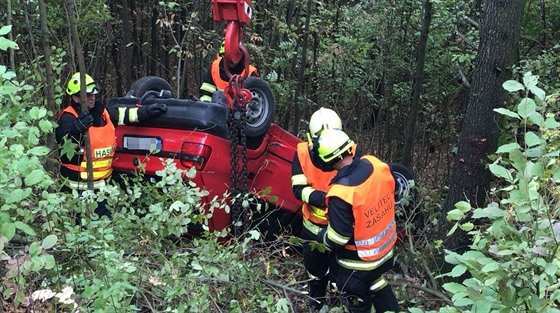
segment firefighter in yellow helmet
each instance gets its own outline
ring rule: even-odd
[[[205,74],[202,84],[199,91],[200,100],[203,101],[208,102],[212,101],[212,96],[216,90],[223,90],[229,83],[229,79],[224,69],[224,63],[223,55],[225,51],[225,43],[223,40],[217,58],[215,58],[210,67]],[[231,74],[236,74],[243,75],[245,70],[244,66],[245,62],[244,61],[245,56],[243,54],[241,59],[237,64],[233,64],[229,69]],[[252,65],[249,65],[249,72],[247,76],[258,76],[258,72],[256,67]]]
[[[109,111],[102,102],[96,100],[99,89],[97,84],[90,75],[85,74],[85,85],[87,96],[86,102],[87,106],[87,111],[81,111],[80,100],[81,77],[79,73],[74,73],[67,83],[66,93],[68,98],[64,108],[58,113],[56,133],[55,132],[57,142],[61,147],[65,140],[73,140],[77,145],[77,150],[73,157],[61,155],[60,174],[65,179],[63,190],[69,192],[74,189],[79,190],[87,190],[87,178],[86,159],[84,145],[84,133],[89,130],[91,149],[91,157],[93,168],[93,181],[95,190],[105,186],[112,173],[112,160],[116,147],[115,126],[138,122],[159,116],[167,111],[167,107],[163,104],[153,104],[136,108],[115,108]],[[100,202],[95,212],[99,215],[111,216],[105,206],[105,202]]]
[[[322,107],[312,114],[309,124],[308,142],[302,142],[298,144],[292,163],[292,175],[291,180],[293,192],[296,198],[302,201],[303,229],[300,237],[306,241],[303,246],[304,265],[311,279],[309,286],[309,295],[314,299],[309,301],[310,307],[319,308],[326,302],[326,291],[329,280],[333,280],[335,274],[332,265],[334,261],[329,251],[322,251],[312,248],[308,241],[318,241],[318,233],[328,225],[326,213],[325,196],[328,189],[328,185],[336,173],[335,169],[325,167],[313,147],[313,141],[316,141],[321,131],[327,129],[342,129],[342,121],[336,112],[330,109]]]
[[[383,275],[392,268],[394,261],[393,257],[394,253],[393,248],[397,239],[395,215],[395,182],[389,165],[371,155],[355,156],[352,151],[353,142],[346,133],[337,129],[327,129],[322,131],[317,141],[317,153],[327,167],[333,167],[337,172],[330,184],[330,188],[326,196],[328,211],[328,226],[319,232],[320,241],[332,249],[336,255],[337,269],[336,284],[343,294],[343,302],[351,312],[370,312],[373,304],[376,313],[391,311],[398,312],[398,301]]]

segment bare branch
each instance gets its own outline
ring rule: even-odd
[[[468,38],[464,35],[460,33],[457,33],[458,36],[469,46],[475,50],[479,49],[477,48],[479,47]]]
[[[471,18],[467,16],[465,16],[465,18],[467,21],[478,29],[479,27],[479,23],[474,20]]]
[[[471,87],[471,86],[468,80],[464,74],[460,65],[456,60],[454,63],[454,64],[458,71],[462,81],[465,86],[470,89]]]
[[[446,295],[436,290],[431,289],[420,285],[415,284],[405,281],[389,281],[388,284],[395,287],[400,287],[402,286],[414,288],[428,293],[437,297],[443,301],[447,303],[452,305],[453,303]]]

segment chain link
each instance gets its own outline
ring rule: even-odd
[[[233,201],[231,211],[231,221],[233,225],[233,232],[235,236],[241,235],[248,224],[248,215],[246,209],[242,206],[248,191],[247,184],[247,140],[245,132],[246,122],[246,104],[242,98],[238,96],[242,94],[238,91],[241,87],[238,82],[235,86],[229,85],[235,89],[234,94],[238,95],[237,97],[230,97],[231,102],[229,120],[230,139],[231,175],[231,194]],[[239,168],[239,155],[238,146],[241,145],[241,171]]]

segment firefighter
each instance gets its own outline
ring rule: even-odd
[[[57,144],[61,147],[66,139],[74,141],[77,145],[77,152],[70,160],[67,155],[61,155],[60,174],[65,179],[62,191],[87,190],[87,177],[86,160],[84,156],[84,148],[83,135],[89,129],[92,159],[94,189],[98,190],[106,184],[112,173],[111,165],[116,146],[115,126],[143,121],[160,115],[167,111],[167,107],[163,104],[158,103],[135,108],[116,108],[110,112],[103,103],[96,101],[96,96],[99,92],[99,88],[91,76],[86,74],[85,79],[87,98],[86,102],[88,110],[82,112],[80,105],[80,89],[81,85],[80,73],[74,73],[68,82],[66,90],[69,99],[65,106],[58,114],[56,133]],[[95,212],[99,215],[111,216],[111,212],[105,208],[105,201],[99,203]]]
[[[372,303],[376,313],[391,311],[398,312],[398,301],[383,275],[392,268],[394,263],[394,247],[397,237],[395,215],[395,202],[394,198],[395,182],[389,166],[372,155],[354,156],[352,150],[353,142],[344,131],[333,129],[326,129],[319,135],[317,153],[327,168],[332,168],[338,172],[330,183],[330,188],[326,196],[328,211],[328,226],[319,233],[320,241],[335,251],[337,266],[336,286],[343,292],[344,302],[350,312],[371,312]]]
[[[219,51],[219,53],[204,76],[202,84],[199,91],[201,101],[210,102],[212,101],[212,96],[216,90],[223,90],[229,83],[229,78],[224,69],[224,61],[223,57],[225,50],[225,41],[223,41]],[[245,70],[245,57],[243,54],[239,62],[230,66],[230,74],[235,75],[233,74],[243,75]],[[252,65],[249,65],[249,71],[248,76],[258,76],[257,68]]]
[[[303,226],[301,234],[301,238],[305,240],[303,248],[304,265],[311,279],[309,286],[309,294],[314,300],[309,301],[310,306],[318,309],[324,304],[329,277],[333,276],[331,264],[334,260],[328,251],[324,251],[311,247],[308,241],[318,241],[318,232],[328,224],[326,214],[325,196],[328,189],[328,184],[337,172],[333,169],[322,168],[324,164],[313,150],[313,142],[323,129],[342,129],[341,119],[333,110],[322,107],[313,113],[309,122],[308,142],[302,142],[298,144],[292,163],[292,175],[291,180],[293,192],[296,198],[302,201]]]

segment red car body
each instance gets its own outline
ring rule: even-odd
[[[113,164],[114,173],[132,173],[139,170],[141,163],[147,177],[155,177],[157,172],[165,167],[161,159],[172,159],[178,169],[187,170],[194,166],[198,170],[193,182],[210,193],[204,201],[210,201],[215,196],[222,197],[231,184],[230,143],[228,132],[219,129],[226,130],[228,111],[223,105],[188,100],[168,99],[164,101],[169,109],[167,113],[149,122],[132,126],[116,126],[117,148]],[[293,196],[291,184],[291,166],[296,147],[301,140],[275,124],[271,124],[267,131],[257,138],[248,138],[247,159],[247,185],[251,193],[258,194],[270,187],[270,193],[262,197],[269,202],[272,196],[276,199],[272,205],[295,217],[302,203]],[[223,210],[216,210],[209,223],[210,230],[221,230],[231,224],[230,215]],[[177,118],[183,115],[190,116],[193,112],[211,116],[208,120],[214,119],[216,125],[204,125],[202,118],[190,120],[186,118]],[[129,106],[135,103],[134,99],[120,98],[111,101],[108,105]],[[150,150],[158,151],[150,155]]]

